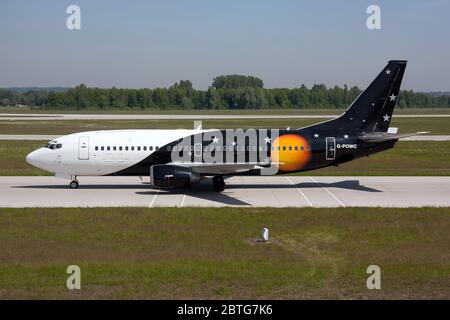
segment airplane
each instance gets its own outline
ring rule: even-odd
[[[400,138],[422,133],[397,134],[397,128],[389,128],[407,62],[403,60],[390,60],[373,81],[339,117],[299,129],[252,129],[249,135],[249,130],[217,129],[204,130],[200,128],[168,130],[109,130],[82,132],[61,136],[27,155],[26,161],[36,167],[54,173],[56,177],[70,179],[69,188],[76,189],[79,185],[78,176],[149,176],[151,184],[157,188],[168,188],[189,187],[205,179],[212,178],[213,189],[221,193],[226,187],[224,179],[236,175],[259,175],[267,171],[271,174],[281,174],[318,169],[344,163],[392,148]]]

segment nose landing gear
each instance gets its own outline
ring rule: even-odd
[[[69,187],[72,189],[74,189],[78,188],[79,184],[78,179],[77,181],[76,177],[70,182]]]
[[[224,180],[222,176],[214,176],[212,180],[213,183],[213,187],[214,191],[219,192],[221,192],[225,190],[225,184]]]

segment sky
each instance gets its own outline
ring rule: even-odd
[[[402,88],[420,91],[450,91],[450,0],[403,0],[391,1],[341,0],[337,1],[263,0],[166,0],[128,1],[106,0],[85,1],[47,0],[0,0],[0,87],[31,86],[56,86],[71,87],[81,83],[94,87],[111,87],[142,88],[167,87],[180,80],[191,80],[195,88],[206,89],[214,77],[223,74],[242,74],[260,77],[267,88],[294,87],[323,83],[329,86],[349,84],[365,88],[390,59],[407,59],[408,63]],[[70,30],[66,27],[67,7],[74,4],[81,8],[81,30]],[[381,10],[381,30],[369,30],[366,25],[368,5],[377,4]]]

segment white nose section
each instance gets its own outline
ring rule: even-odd
[[[26,156],[26,161],[30,164],[40,169],[53,172],[52,171],[52,170],[55,164],[55,160],[51,161],[51,154],[48,153],[46,149],[42,148],[32,152]]]
[[[34,151],[30,153],[26,156],[26,162],[34,166],[38,165],[37,164],[37,160],[38,156],[37,155],[37,151]]]

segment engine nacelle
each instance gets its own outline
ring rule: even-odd
[[[179,166],[171,165],[165,165],[155,165],[151,166],[150,171],[150,180],[153,185],[162,188],[169,188],[188,187],[192,184],[200,181],[201,177],[200,174],[193,172],[191,168]]]

